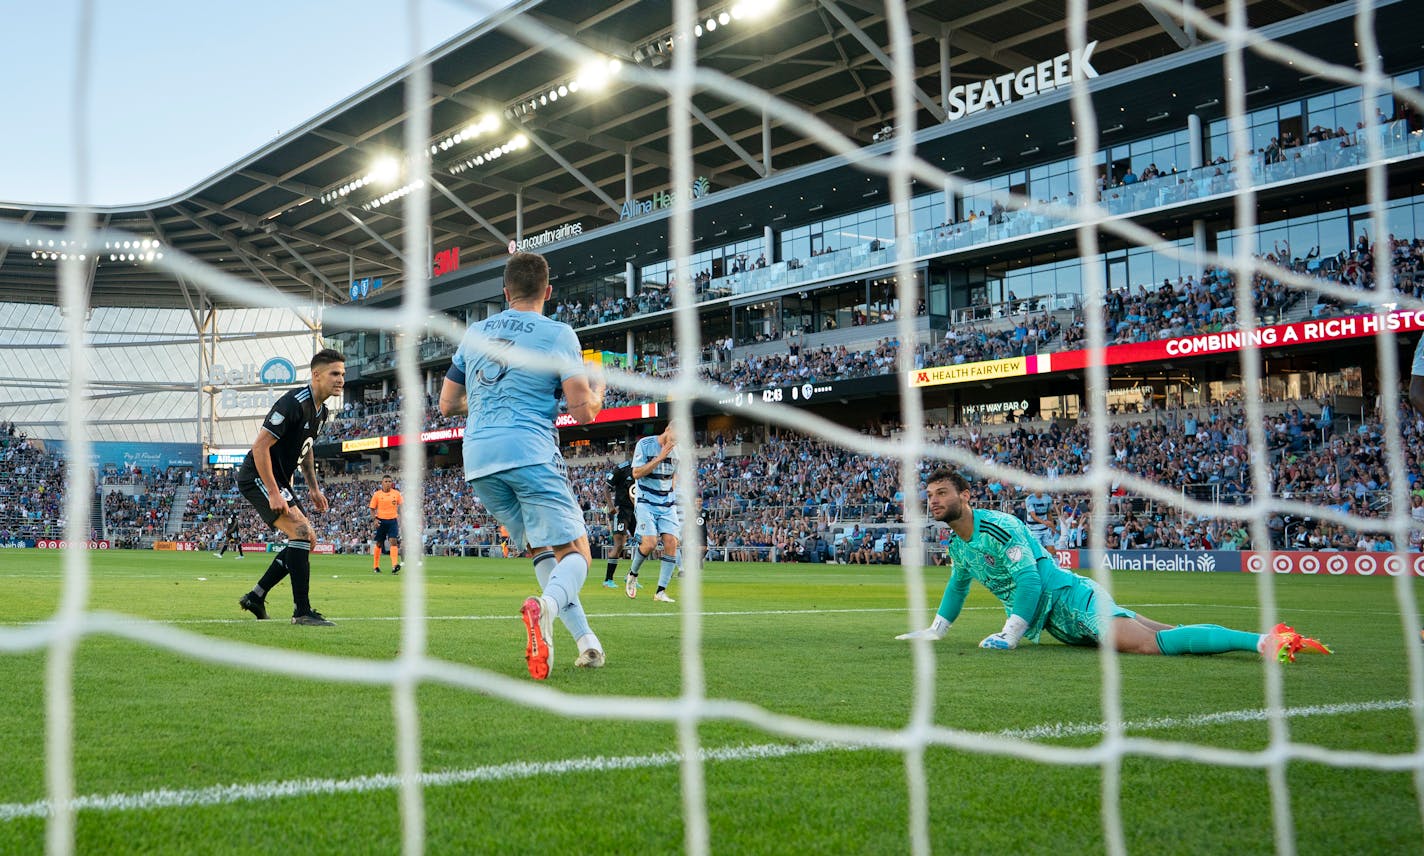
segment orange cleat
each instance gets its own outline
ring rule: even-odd
[[[552,618],[541,597],[534,596],[526,599],[521,609],[521,616],[527,632],[526,658],[530,676],[537,681],[546,679],[551,669],[552,655],[552,645],[550,637],[552,632]]]
[[[1285,624],[1279,622],[1265,638],[1263,654],[1273,652],[1276,659],[1282,664],[1294,663],[1296,653],[1305,652],[1329,655],[1334,652],[1328,647],[1314,638],[1304,636]]]

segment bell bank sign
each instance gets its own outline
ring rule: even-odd
[[[1096,40],[1088,43],[1082,50],[1061,54],[1052,59],[992,78],[952,87],[948,92],[946,120],[958,119],[997,106],[1051,92],[1070,83],[1074,79],[1091,79],[1100,76],[1090,63],[1091,55],[1097,44]]]

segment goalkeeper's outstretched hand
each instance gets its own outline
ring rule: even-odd
[[[936,615],[931,625],[927,628],[902,634],[896,636],[897,640],[927,639],[933,641],[937,641],[943,638],[951,625],[943,617]]]
[[[1025,633],[1028,626],[1024,619],[1016,615],[1010,615],[1001,631],[984,638],[979,644],[979,648],[997,650],[1014,650]]]
[[[979,647],[984,649],[1005,650],[1014,650],[1017,646],[1017,640],[1010,639],[1006,634],[999,632],[989,636],[979,642]]]

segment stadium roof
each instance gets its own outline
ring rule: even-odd
[[[571,94],[546,105],[537,102],[577,75],[566,53],[550,47],[553,33],[607,56],[655,70],[668,69],[667,39],[671,32],[668,3],[626,0],[601,7],[579,0],[518,3],[432,52],[432,232],[434,249],[460,246],[464,264],[500,256],[520,225],[525,236],[578,219],[586,229],[617,222],[623,201],[669,188],[668,96],[660,89],[635,86],[619,74],[597,98]],[[99,225],[154,239],[238,277],[294,294],[345,303],[351,277],[383,277],[389,286],[402,280],[403,225],[398,201],[366,209],[382,191],[374,183],[327,202],[324,197],[369,175],[380,158],[399,154],[404,143],[404,71],[377,82],[311,121],[177,196],[152,203],[98,209]],[[771,20],[732,20],[698,40],[698,63],[806,109],[854,140],[869,145],[878,129],[893,124],[891,72],[883,49],[890,40],[881,0],[780,0]],[[920,127],[938,123],[942,39],[947,39],[954,83],[987,79],[1067,51],[1062,2],[1054,0],[910,0]],[[693,98],[699,114],[692,129],[695,172],[722,190],[763,178],[763,113],[701,92]],[[1087,36],[1098,41],[1091,63],[1102,74],[1182,51],[1195,41],[1180,25],[1139,0],[1091,0]],[[92,306],[185,306],[197,299],[197,289],[138,261],[120,261],[90,260]],[[32,258],[29,248],[0,245],[0,296],[9,301],[55,304],[57,262]],[[773,119],[769,123],[770,161],[777,172],[825,159],[825,148]],[[1329,5],[1316,0],[1247,0],[1249,23],[1258,28]],[[69,208],[0,204],[0,221],[58,228]],[[518,134],[530,141],[524,147],[451,172]],[[547,29],[531,44],[506,25],[516,14]],[[733,9],[730,0],[705,5],[704,17]],[[498,129],[473,132],[485,115],[498,117]],[[468,127],[472,138],[440,145]],[[1220,20],[1224,4],[1203,9]],[[233,305],[209,295],[210,305]]]

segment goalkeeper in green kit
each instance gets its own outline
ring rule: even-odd
[[[1252,651],[1288,664],[1301,651],[1329,654],[1331,649],[1281,623],[1264,635],[1207,624],[1176,626],[1159,623],[1116,604],[1109,593],[1092,580],[1059,568],[1019,518],[1001,512],[972,508],[969,502],[970,484],[964,476],[943,468],[931,472],[926,482],[930,517],[949,526],[951,533],[947,552],[954,568],[931,627],[900,635],[897,639],[942,639],[961,611],[972,580],[977,580],[1002,602],[1008,615],[1002,630],[980,641],[981,649],[1014,650],[1024,638],[1035,641],[1044,630],[1066,645],[1097,646],[1103,636],[1099,603],[1112,624],[1116,649],[1123,653],[1180,655]]]

